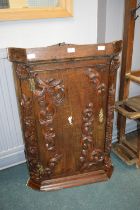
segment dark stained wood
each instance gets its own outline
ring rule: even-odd
[[[91,57],[95,56],[98,60],[97,56],[111,56],[113,52],[114,54],[118,52],[121,48],[120,46],[120,42],[119,41],[111,44],[110,43],[105,45],[104,44],[84,45],[78,45],[61,43],[57,45],[54,45],[50,47],[38,48],[29,48],[25,49],[17,48],[10,48],[8,49],[10,62],[11,61],[13,62],[15,61],[27,63],[31,62],[48,61],[49,61],[50,59],[51,63],[59,60],[70,59],[74,58],[74,60],[79,59],[77,58]],[[105,50],[99,50],[97,49],[101,46],[105,46]],[[70,52],[68,53],[69,50],[72,51],[74,50],[76,52]],[[96,56],[95,54],[96,51]],[[55,54],[54,52],[55,50]]]
[[[44,191],[48,191],[64,189],[66,188],[78,186],[82,185],[89,184],[97,182],[106,181],[110,178],[110,175],[105,173],[105,171],[103,170],[97,170],[99,171],[95,171],[88,173],[81,174],[70,176],[66,178],[62,178],[47,180],[43,182],[42,181],[42,186],[39,185],[31,181],[30,179],[27,183],[27,185],[31,187],[32,189]],[[113,167],[111,171],[110,169],[110,173],[112,174]]]
[[[110,155],[112,136],[112,127],[114,108],[116,81],[116,73],[119,66],[119,61],[118,56],[121,50],[122,42],[118,41],[110,44],[92,45],[58,45],[45,48],[29,49],[17,49],[11,48],[8,50],[9,54],[9,59],[13,62],[17,94],[22,124],[23,133],[25,144],[25,150],[29,171],[30,177],[28,184],[31,188],[46,191],[53,190],[106,180],[110,178],[113,170]],[[103,50],[99,50],[99,46],[103,46]],[[29,55],[36,56],[32,59]],[[68,53],[69,50],[76,51]]]

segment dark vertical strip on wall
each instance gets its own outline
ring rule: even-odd
[[[105,41],[106,25],[106,12],[107,0],[98,0],[98,10],[97,25],[97,42],[100,43],[104,43]]]

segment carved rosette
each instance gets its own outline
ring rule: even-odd
[[[99,149],[94,148],[94,144],[93,131],[94,130],[93,125],[94,116],[93,107],[93,103],[89,103],[85,109],[83,113],[82,122],[83,120],[82,127],[82,136],[81,140],[82,148],[80,159],[80,170],[84,170],[89,169],[94,165],[98,164],[98,163],[103,161],[104,159],[104,153]]]
[[[112,145],[112,138],[113,122],[114,112],[115,94],[116,87],[115,80],[116,82],[115,78],[114,80],[116,72],[120,65],[119,58],[120,57],[116,56],[112,59],[110,67],[109,88],[108,101],[107,117],[106,128],[105,151],[105,162],[104,160],[106,170],[111,167],[112,163],[110,158],[110,154]]]

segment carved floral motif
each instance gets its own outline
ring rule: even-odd
[[[19,79],[25,80],[29,78],[31,73],[30,72],[29,66],[24,64],[17,64],[16,73]]]
[[[44,177],[49,178],[52,174],[57,164],[61,157],[61,155],[55,154],[53,154],[53,155],[48,162],[47,167],[44,167],[41,163],[39,156],[38,143],[36,137],[36,126],[33,111],[33,103],[31,99],[32,98],[27,98],[23,93],[21,103],[23,119],[24,136],[26,148],[26,152],[28,163],[31,179],[35,181],[36,182],[40,182]]]
[[[112,135],[113,123],[114,109],[115,93],[115,82],[114,78],[115,78],[114,74],[117,70],[119,67],[119,60],[118,56],[117,56],[113,58],[111,62],[110,69],[109,87],[108,103],[107,114],[106,130],[105,149],[105,165],[106,169],[110,168],[112,164],[111,162],[110,155],[112,143]]]
[[[103,161],[104,157],[104,153],[99,149],[94,148],[94,144],[93,129],[94,131],[93,124],[94,116],[93,107],[93,103],[89,103],[87,107],[85,109],[83,113],[82,121],[83,119],[82,128],[82,140],[81,138],[82,149],[80,159],[81,164],[80,165],[80,170],[83,170],[91,168],[94,165],[98,164],[98,163]]]
[[[35,180],[36,181],[40,181],[41,177],[41,175],[38,169],[38,164],[40,164],[39,156],[38,151],[38,146],[36,136],[35,125],[35,121],[33,115],[33,107],[31,98],[28,98],[24,95],[22,95],[21,105],[22,109],[23,121],[24,137],[26,148],[26,152],[28,163],[31,179]]]
[[[94,86],[98,93],[99,94],[103,94],[104,93],[106,89],[106,85],[103,83],[101,83],[101,75],[93,68],[88,68],[86,71],[86,75],[87,75]]]
[[[43,81],[37,77],[39,76],[36,75],[35,80],[36,88],[34,92],[34,95],[37,97],[40,111],[39,114],[39,121],[42,131],[47,149],[49,150],[47,151],[54,151],[55,149],[55,132],[53,126],[53,122],[55,115],[56,111],[56,107],[60,105],[63,102],[64,98],[64,87],[61,80],[50,79],[45,81]]]

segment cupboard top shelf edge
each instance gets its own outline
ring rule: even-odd
[[[122,48],[122,41],[120,40],[121,41],[117,41],[110,43],[104,44],[92,44],[84,45],[66,44],[64,43],[46,47],[38,48],[8,48],[8,57],[11,62],[34,63],[33,62],[47,61],[51,60],[54,61],[66,59],[75,59],[89,57],[97,57],[99,56],[108,57],[119,54]]]

